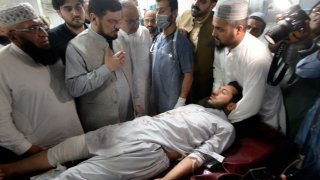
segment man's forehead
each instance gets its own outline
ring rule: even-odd
[[[17,24],[13,26],[18,27],[30,27],[28,26],[43,24],[43,22],[41,18],[37,18],[29,20],[28,20]]]
[[[65,2],[62,6],[62,7],[73,6],[79,4],[83,4],[78,0],[69,0],[65,1]]]
[[[237,90],[234,86],[230,85],[224,85],[226,86],[222,86],[221,88],[233,94],[237,93]]]
[[[120,10],[118,11],[113,12],[111,11],[107,11],[105,15],[102,17],[104,18],[117,20],[121,20],[122,18],[122,11]]]
[[[153,13],[147,13],[146,12],[145,17],[151,18],[155,18],[156,17],[156,13],[155,12]]]

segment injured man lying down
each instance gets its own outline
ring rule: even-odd
[[[158,175],[169,167],[170,161],[183,158],[176,166],[165,175],[162,179],[178,179],[187,175],[199,167],[213,158],[221,162],[223,158],[220,153],[226,149],[233,143],[235,136],[234,127],[227,121],[227,115],[235,108],[236,104],[242,97],[242,89],[237,82],[230,82],[228,85],[224,86],[212,93],[205,107],[197,105],[189,105],[172,110],[166,112],[153,117],[147,116],[139,117],[132,121],[114,125],[106,126],[94,131],[89,132],[84,135],[73,137],[49,149],[23,160],[9,164],[0,165],[0,177],[10,177],[36,171],[44,171],[69,161],[84,159],[88,159],[73,167],[70,168],[58,175],[57,179],[69,180],[82,179],[106,180],[121,179],[148,179]]]

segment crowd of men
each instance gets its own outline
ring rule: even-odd
[[[284,134],[294,136],[299,127],[287,126],[288,122],[301,123],[305,117],[310,117],[307,112],[311,107],[319,109],[316,103],[320,86],[318,79],[304,79],[319,77],[317,59],[319,60],[318,47],[314,41],[320,34],[319,27],[320,6],[318,2],[312,9],[303,31],[293,32],[283,41],[288,45],[286,58],[295,58],[295,63],[290,64],[297,73],[293,82],[288,83],[284,81],[279,85],[270,85],[267,81],[273,55],[267,44],[258,38],[264,33],[266,26],[265,14],[258,12],[248,15],[248,2],[244,0],[234,0],[218,2],[217,0],[194,0],[190,9],[178,17],[178,0],[156,0],[156,10],[148,10],[143,13],[144,26],[140,25],[140,14],[135,2],[128,0],[52,0],[52,7],[65,22],[49,30],[49,24],[38,15],[30,4],[23,3],[0,10],[0,38],[6,45],[0,48],[0,159],[8,156],[12,157],[0,163],[18,161],[7,165],[0,165],[0,177],[17,175],[36,170],[45,170],[66,162],[86,158],[86,161],[62,173],[59,178],[84,179],[115,179],[152,178],[169,167],[169,160],[185,158],[162,179],[179,179],[213,158],[222,161],[219,154],[229,147],[233,143],[235,134],[231,123],[238,123],[256,115],[260,116],[262,121]],[[311,86],[307,108],[300,111],[291,105],[306,100],[305,96],[294,97],[296,102],[291,102],[292,94],[301,93],[301,87],[306,85]],[[295,119],[294,113],[299,113],[300,119]],[[303,139],[300,131],[299,140]]]

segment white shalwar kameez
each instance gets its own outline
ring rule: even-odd
[[[214,71],[214,83],[213,88],[214,90],[232,81],[237,81],[243,88],[243,98],[237,103],[237,107],[229,114],[228,119],[233,123],[241,121],[258,113],[262,116],[263,121],[276,129],[281,130],[284,134],[286,130],[285,119],[285,111],[281,91],[279,86],[272,86],[267,84],[267,78],[272,59],[271,54],[267,47],[259,40],[248,33],[246,33],[243,39],[238,46],[230,50],[227,48],[222,49],[222,51],[215,50]]]
[[[126,32],[120,29],[118,33],[118,38],[113,41],[113,47],[115,52],[122,50],[126,52],[126,61],[123,68],[127,73],[132,75],[131,80],[132,78],[131,84],[132,82],[134,101],[134,105],[140,105],[143,111],[138,115],[143,115],[148,114],[149,99],[150,93],[149,94],[150,88],[150,72],[151,66],[150,61],[150,53],[149,51],[152,41],[150,34],[148,29],[143,26],[139,26],[136,32],[128,35]]]
[[[0,50],[0,146],[4,147],[19,155],[27,151],[33,144],[44,148],[48,148],[59,143],[69,137],[83,134],[83,132],[73,99],[68,93],[64,83],[64,67],[60,61],[53,65],[47,67],[37,63],[28,55],[17,46],[12,43]]]
[[[198,105],[188,105],[158,115],[153,117],[145,116],[121,124],[108,126],[99,129],[88,133],[79,137],[86,140],[80,140],[79,144],[74,146],[73,143],[66,143],[60,147],[66,148],[65,152],[72,151],[71,157],[75,153],[69,148],[73,148],[82,151],[82,149],[88,149],[86,153],[81,152],[77,157],[78,158],[90,153],[94,157],[62,173],[57,179],[92,179],[96,180],[131,179],[147,179],[155,176],[169,167],[169,160],[164,151],[173,152],[178,152],[184,156],[191,155],[196,156],[205,162],[213,158],[222,161],[220,153],[231,145],[235,137],[233,126],[229,123],[223,111],[211,109],[207,109]],[[55,165],[62,162],[58,160],[52,161],[55,157],[61,157],[59,145],[49,150],[48,157],[50,164]]]

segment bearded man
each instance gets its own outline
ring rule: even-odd
[[[126,73],[122,70],[125,59],[125,51],[113,52],[112,41],[116,39],[120,26],[120,21],[122,17],[121,11],[122,7],[118,0],[90,0],[89,7],[89,11],[91,19],[91,26],[86,30],[70,41],[66,54],[66,84],[69,91],[73,97],[77,97],[77,107],[80,119],[85,131],[89,131],[97,129],[103,126],[122,122],[133,119],[133,102],[131,94],[131,86],[127,79],[131,75]]]
[[[27,155],[34,154],[44,149],[52,146],[71,136],[83,134],[83,131],[76,110],[73,99],[68,93],[65,87],[64,80],[64,70],[63,66],[59,60],[58,55],[54,54],[50,47],[47,30],[48,28],[35,12],[29,3],[23,3],[0,11],[0,26],[5,28],[11,43],[0,50],[0,146],[13,152],[18,155]]]

